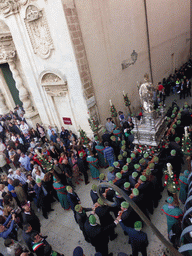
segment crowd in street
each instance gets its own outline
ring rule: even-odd
[[[147,255],[148,237],[142,230],[144,224],[139,215],[135,213],[131,206],[114,189],[103,188],[102,193],[107,200],[113,201],[115,197],[116,207],[107,206],[97,193],[97,185],[93,184],[90,194],[93,204],[88,209],[81,205],[80,196],[75,191],[76,186],[89,184],[89,179],[95,179],[104,184],[109,183],[116,185],[124,191],[149,219],[158,205],[164,187],[162,183],[163,173],[167,163],[171,164],[176,182],[180,182],[180,190],[179,199],[184,204],[187,194],[187,178],[190,172],[186,170],[182,175],[183,153],[181,147],[181,143],[184,132],[184,127],[188,127],[189,136],[192,137],[192,108],[186,101],[182,109],[174,102],[167,112],[167,131],[158,148],[133,144],[133,136],[131,132],[134,126],[131,117],[125,118],[123,113],[119,111],[119,128],[114,124],[112,119],[108,117],[101,136],[95,135],[89,147],[85,147],[77,135],[63,127],[58,131],[53,127],[49,126],[47,130],[40,124],[36,124],[36,128],[30,128],[26,121],[22,107],[16,106],[14,110],[0,117],[0,169],[1,173],[0,188],[0,237],[5,240],[4,244],[9,255],[25,256],[34,254],[38,256],[62,255],[54,251],[41,232],[41,224],[32,206],[32,201],[36,206],[37,212],[41,211],[44,218],[49,219],[49,212],[54,211],[51,205],[56,199],[65,211],[73,211],[74,219],[82,232],[86,241],[95,247],[96,255],[106,256],[114,254],[108,252],[108,242],[116,239],[118,235],[115,231],[116,225],[120,225],[125,235],[129,236],[133,256],[137,256],[140,251],[143,256]],[[164,95],[169,95],[170,91],[180,93],[181,97],[191,96],[189,78],[189,69],[184,65],[180,70],[158,85],[157,92],[157,108],[160,102],[164,102]],[[169,192],[167,203],[162,210],[167,218],[169,240],[178,248],[178,238],[181,232],[180,223],[183,213],[174,200],[173,195]],[[22,234],[26,247],[17,242],[18,238],[17,233],[18,228],[22,229]],[[83,255],[83,249],[79,246],[74,249],[74,256]],[[100,168],[108,168],[108,174],[100,173]],[[96,221],[96,215],[99,217],[100,225]],[[172,232],[175,228],[179,232]],[[179,87],[176,85],[179,78]],[[122,253],[118,255],[127,255]]]

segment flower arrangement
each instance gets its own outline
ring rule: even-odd
[[[93,131],[93,133],[97,132],[99,128],[98,125],[98,121],[96,121],[93,117],[89,117],[91,118],[88,118],[88,121],[92,131]]]
[[[176,178],[176,176],[174,173],[173,175],[172,166],[170,163],[167,163],[167,170],[164,170],[165,177],[164,186],[166,186],[168,191],[173,194],[175,194],[179,189],[180,191],[179,183]]]
[[[83,144],[86,145],[90,142],[90,140],[87,136],[85,132],[85,131],[80,128],[79,130],[80,134],[80,138]]]
[[[115,106],[112,104],[110,107],[111,117],[117,117],[117,112]]]
[[[125,106],[127,106],[127,107],[131,105],[131,103],[128,97],[127,93],[123,95]]]

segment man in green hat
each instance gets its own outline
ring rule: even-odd
[[[122,171],[121,170],[120,163],[117,161],[116,160],[113,164],[113,165],[115,168],[115,173]]]
[[[90,194],[93,204],[95,204],[97,201],[99,197],[97,193],[97,185],[95,184],[93,184],[91,189]]]
[[[105,205],[101,198],[98,198],[98,199],[94,206],[93,207],[93,213],[98,215],[97,216],[99,217],[100,223],[102,227],[106,227],[114,223],[114,220],[111,214],[110,215],[111,208],[109,206]],[[109,229],[108,230],[108,234],[110,238],[111,241],[115,239],[117,236],[117,234],[115,234],[115,230],[114,227]]]
[[[132,173],[129,171],[129,167],[126,165],[124,165],[121,172],[122,176],[122,178],[128,180],[129,179],[129,175]]]
[[[95,157],[94,156],[92,152],[91,155],[87,156],[86,160],[87,160],[88,165],[89,163],[90,172],[91,170],[91,175],[93,179],[98,179],[100,174],[99,170],[98,159]]]
[[[125,182],[123,186],[123,191],[129,196],[131,194],[131,190],[130,183],[129,182]]]
[[[120,154],[118,157],[118,161],[120,165],[120,168],[121,170],[124,164],[123,155]]]
[[[95,150],[98,156],[99,164],[100,167],[102,168],[106,168],[108,166],[108,162],[105,160],[104,153],[104,149],[105,149],[103,145],[100,143],[99,143],[95,146]]]
[[[87,165],[85,160],[83,160],[83,152],[80,152],[79,157],[77,160],[77,164],[79,168],[79,170],[84,176],[85,185],[89,184],[87,170]]]
[[[119,137],[117,140],[115,136],[111,136],[111,147],[113,148],[115,156],[116,156],[116,160],[117,159],[119,154],[120,154],[120,149],[121,141]]]
[[[115,168],[111,166],[108,168],[107,179],[109,181],[113,181],[115,178]]]
[[[112,253],[108,254],[108,245],[109,241],[108,230],[115,227],[117,222],[118,221],[116,221],[108,226],[107,227],[103,227],[100,225],[96,223],[96,219],[94,215],[90,215],[88,220],[85,222],[84,229],[87,236],[90,242],[95,248],[96,252],[100,252],[103,255],[110,256],[114,255]]]
[[[168,206],[167,204],[163,205],[163,208],[161,209],[166,216],[167,219],[168,235],[171,230],[173,225],[177,222],[183,217],[183,213],[181,209],[180,208],[175,206],[174,204],[174,200],[173,197],[168,197],[167,200]]]
[[[87,237],[85,232],[84,229],[84,225],[86,221],[88,218],[86,212],[92,211],[92,208],[87,208],[83,207],[79,204],[78,203],[75,207],[75,219],[78,224],[80,228],[83,233],[84,237],[87,242],[89,242],[88,237]]]
[[[125,181],[126,183],[126,179],[124,178],[122,178],[122,176],[121,172],[117,172],[119,173],[116,173],[116,177],[114,181],[115,181],[114,184],[115,185],[119,187],[121,187],[124,183]]]
[[[137,182],[138,172],[134,172],[130,175],[129,176],[129,181],[131,185],[132,188],[134,188],[134,187]]]
[[[141,231],[142,227],[142,222],[140,221],[136,221],[133,228],[129,227],[128,227],[122,222],[120,222],[120,224],[123,230],[128,234],[129,238],[129,243],[131,244],[132,250],[132,255],[134,256],[138,256],[139,252],[141,252],[142,256],[147,256],[147,252],[148,240],[147,234],[145,232]]]

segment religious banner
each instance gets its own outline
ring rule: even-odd
[[[63,121],[65,125],[72,125],[72,123],[71,118],[65,117],[63,117]]]

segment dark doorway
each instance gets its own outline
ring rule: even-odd
[[[19,92],[16,87],[15,84],[15,80],[13,79],[12,72],[10,70],[8,63],[4,63],[6,64],[1,64],[0,67],[2,71],[6,82],[12,96],[16,106],[18,103],[20,107],[21,106],[23,105],[19,98]]]

